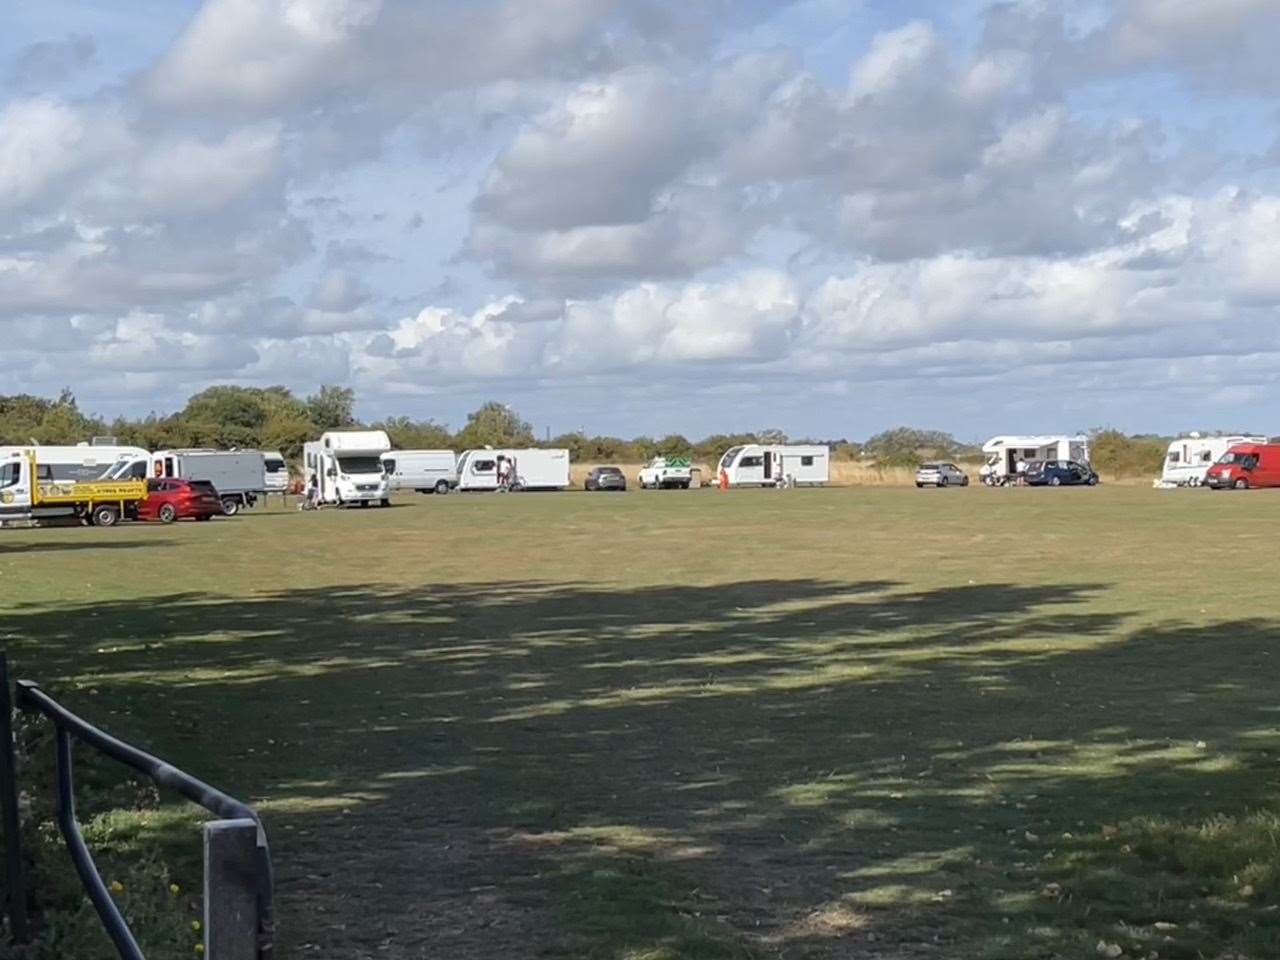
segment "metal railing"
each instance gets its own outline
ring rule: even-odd
[[[266,836],[256,812],[245,804],[152,755],[110,735],[63,707],[31,681],[16,681],[16,705],[20,710],[45,716],[55,727],[56,820],[82,884],[122,960],[146,960],[94,863],[75,817],[72,738],[149,777],[159,787],[170,789],[223,819],[205,825],[205,924],[206,954],[211,960],[270,959],[274,952],[273,882],[272,865]],[[6,801],[5,822],[10,878],[21,880],[21,853],[10,823]],[[25,891],[11,887],[10,914],[15,935],[25,928]],[[0,746],[10,763],[0,762],[0,775],[8,775],[12,782],[3,785],[4,797],[16,796],[16,780],[12,772],[12,738]],[[5,684],[0,701],[7,701],[7,666],[0,651],[0,680]],[[7,723],[0,720],[1,736]]]

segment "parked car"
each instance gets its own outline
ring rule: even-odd
[[[1028,461],[1024,475],[1025,484],[1035,486],[1087,485],[1094,486],[1099,482],[1099,476],[1088,464],[1069,460]]]
[[[692,483],[692,466],[690,460],[684,457],[660,457],[655,457],[640,471],[637,479],[641,489],[665,489],[669,488],[688,489]]]
[[[588,474],[584,483],[585,491],[603,491],[610,490],[625,491],[627,487],[626,479],[621,469],[615,466],[599,466],[593,468]]]
[[[1238,489],[1247,489],[1251,487],[1280,487],[1280,444],[1241,443],[1233,446],[1207,471],[1204,482],[1208,486],[1215,489],[1233,488]]]
[[[917,471],[915,482],[918,489],[927,486],[944,487],[953,486],[968,486],[969,478],[966,473],[954,464],[947,462],[932,462],[922,464]]]
[[[177,478],[160,478],[147,480],[147,496],[137,506],[137,519],[143,521],[157,520],[164,523],[186,518],[205,521],[224,513],[223,504],[215,487],[207,481],[194,481]]]

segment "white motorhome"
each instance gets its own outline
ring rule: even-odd
[[[509,490],[566,490],[570,483],[570,457],[568,449],[499,449],[485,448],[465,451],[458,457],[457,472],[457,489],[464,491],[496,490],[500,488],[505,470],[510,478]]]
[[[999,485],[1017,477],[1019,463],[1037,460],[1070,461],[1087,464],[1089,460],[1088,438],[1081,435],[1001,435],[988,440],[982,447],[986,462],[979,472],[983,482],[992,485]]]
[[[85,482],[110,478],[143,479],[147,476],[147,462],[151,454],[143,448],[113,444],[82,443],[72,446],[44,445],[0,446],[0,459],[8,460],[14,454],[29,450],[35,454],[42,480]]]
[[[278,451],[263,451],[264,469],[263,488],[267,494],[274,493],[284,494],[288,492],[290,478],[288,465],[282,453]]]
[[[1160,479],[1155,482],[1155,486],[1166,488],[1182,486],[1197,487],[1203,485],[1208,469],[1216,462],[1233,446],[1240,444],[1264,444],[1268,442],[1267,437],[1242,435],[1232,436],[1202,436],[1196,432],[1171,442],[1168,448]]]
[[[241,508],[256,506],[257,499],[265,494],[266,467],[264,454],[255,450],[220,450],[205,448],[190,448],[158,451],[151,455],[149,476],[156,478],[177,478],[211,483],[217,491],[226,515],[235,516]]]
[[[383,454],[381,458],[392,490],[411,489],[421,493],[446,494],[458,485],[456,454],[451,450],[394,450]]]
[[[392,448],[385,431],[328,431],[315,441],[304,444],[303,459],[304,484],[309,489],[314,478],[318,488],[320,502],[341,505],[358,503],[365,507],[374,502],[389,506],[390,486],[384,471],[381,456]]]
[[[783,445],[748,444],[730,448],[720,459],[717,474],[725,477],[729,486],[759,486],[820,485],[829,482],[829,448],[824,445],[791,444]]]

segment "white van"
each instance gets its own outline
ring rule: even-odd
[[[748,444],[730,448],[722,457],[718,465],[717,478],[722,474],[726,477],[729,486],[777,486],[796,485],[803,486],[820,485],[829,482],[829,448],[824,445],[793,444],[779,445]]]
[[[513,478],[509,488],[513,490],[566,490],[570,483],[570,458],[568,449],[487,449],[466,450],[458,457],[457,472],[457,489],[464,491],[498,490],[500,483],[500,461],[504,460],[513,464]]]
[[[392,490],[411,489],[421,493],[446,494],[458,485],[456,456],[452,450],[394,450],[383,454],[381,459]]]
[[[344,505],[358,503],[364,507],[376,502],[384,506],[390,506],[390,485],[383,469],[381,456],[392,448],[387,433],[380,431],[328,431],[317,440],[304,444],[303,460],[305,489],[309,489],[313,479],[317,482],[321,503]]]

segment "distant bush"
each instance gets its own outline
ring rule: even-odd
[[[1158,476],[1161,472],[1169,439],[1152,436],[1129,436],[1115,429],[1106,428],[1092,431],[1090,442],[1090,456],[1093,467],[1100,472],[1115,477]]]

